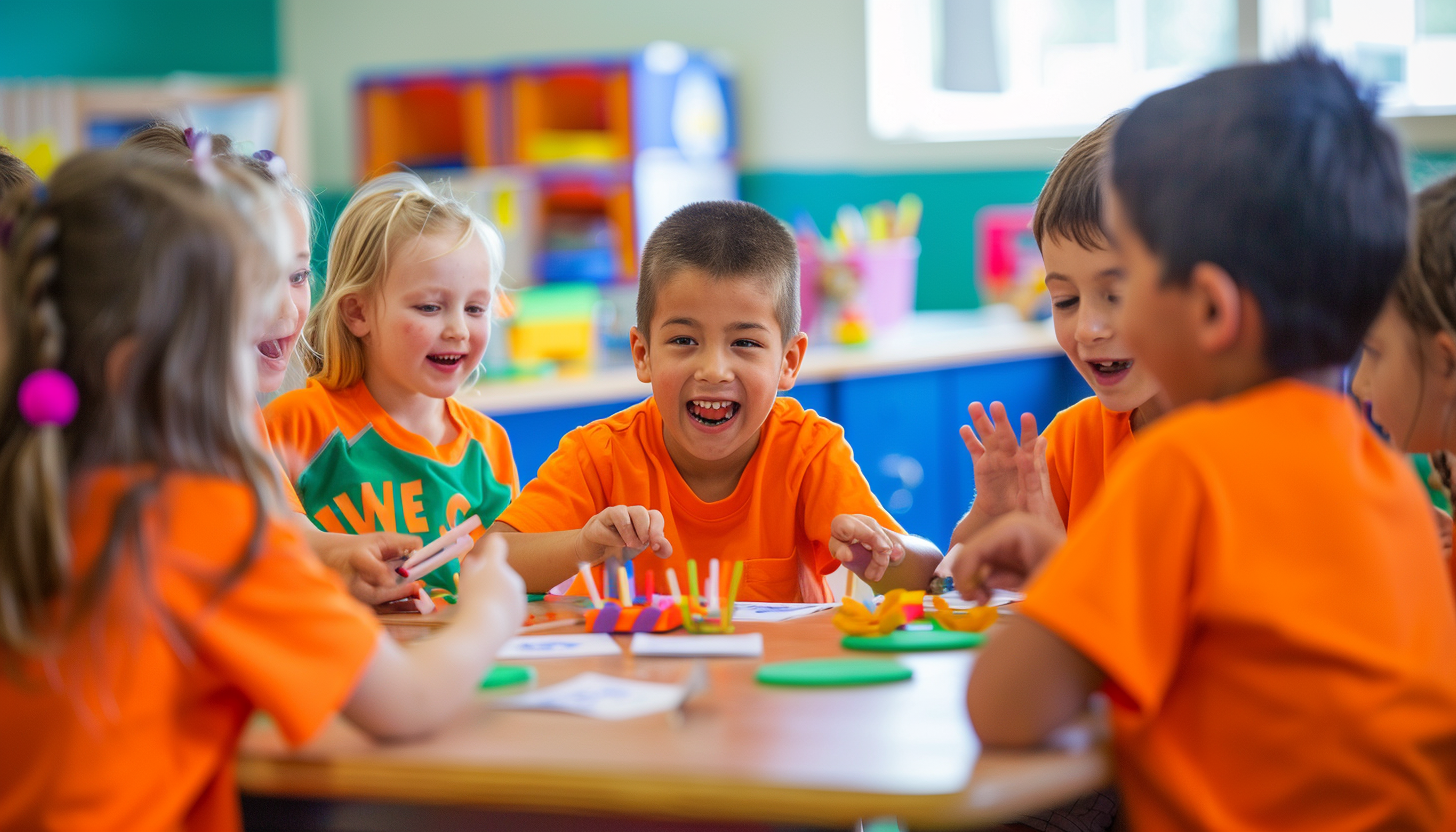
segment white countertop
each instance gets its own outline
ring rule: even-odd
[[[809,345],[799,377],[801,384],[851,378],[896,374],[1060,354],[1049,322],[1028,323],[1020,320],[1009,307],[989,307],[972,311],[918,313],[901,326],[860,347]],[[463,404],[493,415],[557,409],[644,398],[650,394],[650,386],[639,381],[632,367],[613,367],[584,376],[483,383],[462,390],[457,397]]]

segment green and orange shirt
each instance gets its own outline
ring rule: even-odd
[[[386,531],[418,535],[427,544],[474,513],[486,529],[519,491],[519,480],[506,433],[498,423],[450,398],[445,400],[447,417],[458,431],[455,438],[439,447],[401,426],[380,407],[362,381],[340,390],[331,390],[312,379],[305,388],[282,395],[266,408],[265,415],[272,444],[294,485],[305,513],[317,528],[328,532],[361,534]],[[427,583],[453,591],[457,562],[426,577]]]

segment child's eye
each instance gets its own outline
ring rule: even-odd
[[[302,285],[308,282],[311,277],[311,269],[302,269],[290,275],[289,280],[290,285],[295,286]]]
[[[436,304],[421,304],[414,306],[417,310],[428,314],[438,312],[441,307]]]
[[[467,314],[478,316],[486,313],[486,307],[479,305],[473,304],[466,307]]]
[[[1055,308],[1063,310],[1071,309],[1077,305],[1079,298],[1077,297],[1070,297],[1059,300],[1055,300],[1053,304]]]
[[[750,339],[738,339],[733,342],[733,347],[742,347],[753,348],[762,346],[759,343]]]
[[[685,336],[678,336],[668,340],[668,343],[672,345],[687,346],[693,345],[695,343],[692,338]]]
[[[1109,293],[1106,297],[1107,302],[1114,305],[1118,303],[1120,299],[1120,295]]]

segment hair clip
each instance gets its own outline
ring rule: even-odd
[[[288,174],[286,163],[282,156],[269,149],[262,149],[253,153],[253,158],[265,164],[271,174],[280,180],[286,178]]]
[[[71,422],[78,410],[79,396],[77,388],[70,376],[60,370],[45,368],[30,373],[20,384],[17,396],[18,408],[23,419],[34,428],[49,425],[63,427]]]
[[[191,143],[192,153],[191,161],[197,174],[206,184],[214,186],[220,183],[221,179],[212,156],[212,135],[206,131],[199,131],[193,134],[193,139]]]

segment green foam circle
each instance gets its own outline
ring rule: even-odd
[[[496,664],[480,683],[480,689],[494,689],[529,683],[535,680],[536,676],[535,668],[527,665],[506,665]]]
[[[803,687],[823,687],[879,684],[906,680],[913,676],[911,669],[891,660],[869,659],[815,659],[767,664],[760,667],[756,674],[756,679],[760,684]]]
[[[911,652],[965,649],[981,646],[985,640],[985,633],[942,630],[927,630],[917,631],[897,630],[883,636],[845,636],[840,644],[847,649],[878,652]]]

